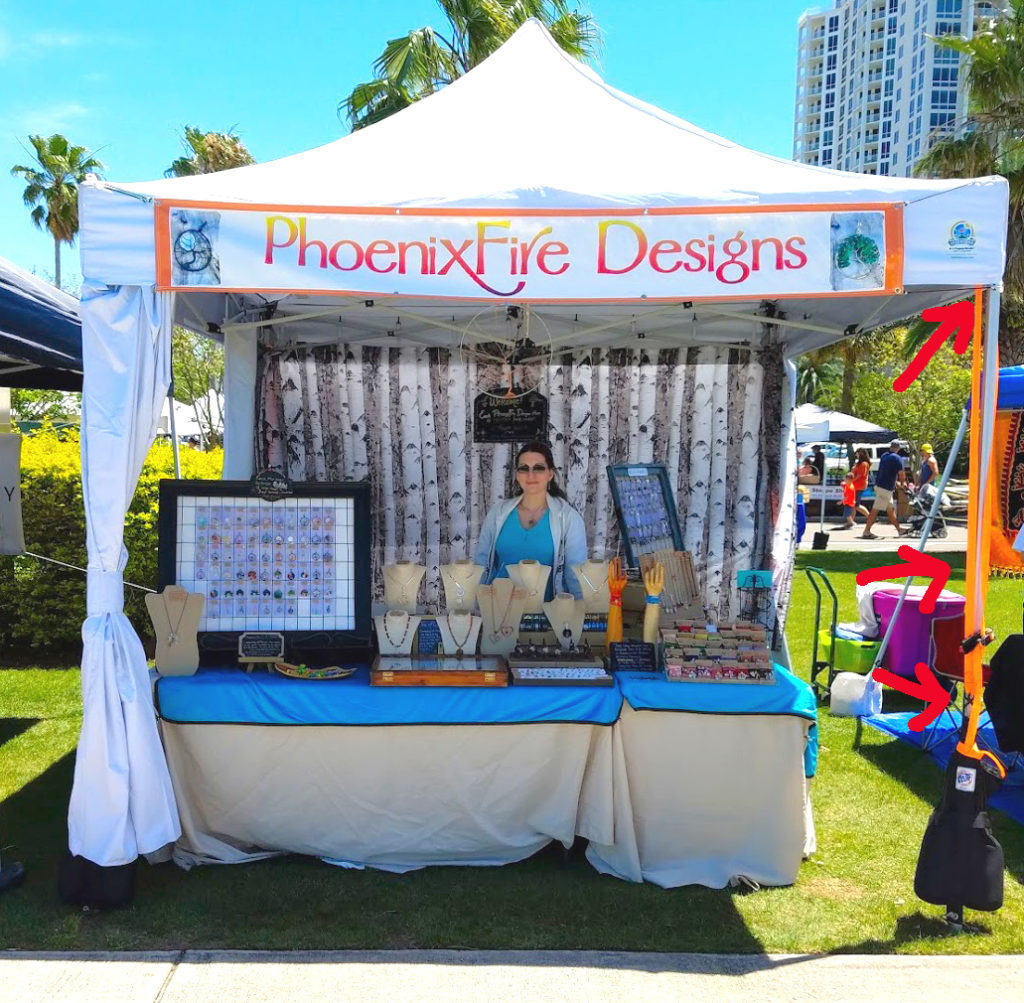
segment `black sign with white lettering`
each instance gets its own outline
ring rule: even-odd
[[[655,644],[640,641],[624,641],[609,643],[610,667],[614,671],[658,672]]]
[[[534,390],[518,396],[513,395],[519,391],[512,389],[513,396],[502,396],[507,392],[504,388],[496,388],[490,392],[477,395],[474,401],[474,443],[521,443],[535,440],[546,441],[548,437],[549,403],[545,396]]]
[[[276,632],[244,632],[238,638],[238,654],[239,662],[269,662],[282,661],[284,657],[284,637],[282,633]]]

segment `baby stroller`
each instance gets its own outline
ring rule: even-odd
[[[930,482],[912,494],[910,501],[911,513],[903,529],[903,535],[909,536],[920,537],[923,528],[934,501],[936,493],[936,487]],[[944,538],[949,534],[943,511],[951,505],[948,495],[943,494],[930,534],[931,538]]]

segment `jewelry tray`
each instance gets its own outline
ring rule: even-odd
[[[378,655],[371,666],[370,681],[373,686],[415,686],[484,687],[504,687],[508,685],[507,663],[502,656],[441,656],[426,658],[401,655]]]

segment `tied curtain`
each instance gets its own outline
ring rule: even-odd
[[[779,481],[793,407],[781,349],[746,350],[721,346],[656,351],[602,350],[558,358],[519,377],[549,398],[549,436],[560,483],[585,520],[591,557],[613,557],[620,544],[606,468],[607,464],[665,462],[674,488],[685,549],[692,554],[713,616],[724,620],[740,616],[744,602],[734,587],[737,569],[775,568],[777,595],[786,596],[791,568],[777,565],[771,554],[791,555],[793,512]],[[473,399],[482,391],[503,385],[501,367],[462,359],[446,349],[331,346],[261,352],[258,370],[256,467],[277,467],[294,481],[371,480],[372,496],[374,597],[382,597],[380,565],[404,559],[426,564],[425,599],[429,606],[441,598],[436,566],[470,555],[488,507],[511,492],[514,445],[473,443]]]

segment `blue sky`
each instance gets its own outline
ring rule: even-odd
[[[444,26],[433,0],[292,1],[291,10],[283,3],[180,0],[176,3],[0,0],[0,256],[52,278],[54,245],[48,235],[34,228],[22,200],[23,182],[9,174],[11,165],[30,162],[27,135],[60,132],[89,149],[106,165],[106,179],[128,181],[156,178],[182,152],[180,138],[185,123],[216,131],[235,130],[258,161],[271,160],[332,141],[348,131],[335,114],[339,100],[358,83],[372,77],[372,64],[387,40],[422,25]],[[779,156],[791,156],[797,21],[808,0],[664,0],[594,0],[589,6],[605,34],[597,69],[610,84],[736,142]],[[65,287],[79,282],[78,245],[61,253]]]

